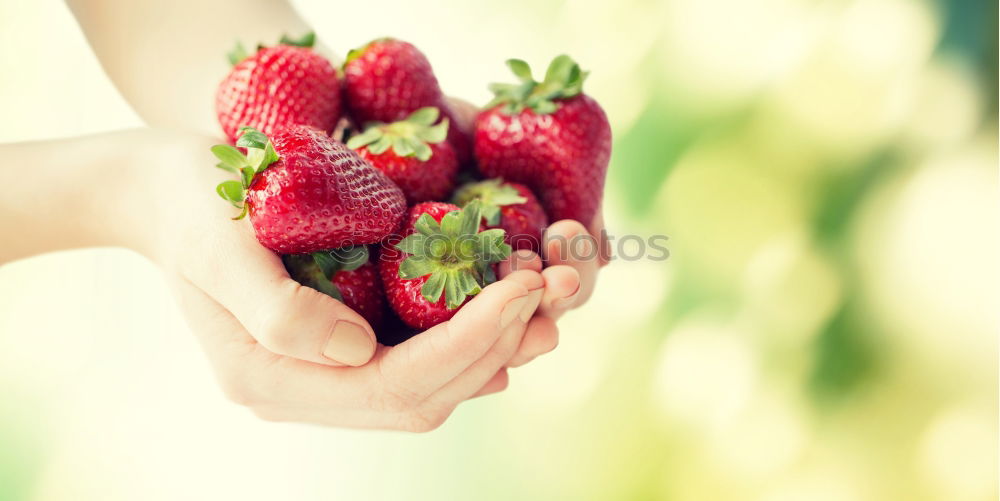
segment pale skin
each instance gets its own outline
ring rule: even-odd
[[[154,3],[108,0],[68,2],[112,81],[150,127],[70,139],[0,145],[6,177],[5,196],[0,199],[0,231],[11,237],[0,249],[0,263],[54,250],[94,246],[122,246],[142,253],[162,268],[189,324],[207,354],[226,396],[267,420],[301,422],[333,426],[424,431],[436,429],[462,401],[506,389],[509,371],[557,347],[559,334],[555,322],[563,313],[584,303],[593,290],[601,259],[572,259],[560,248],[575,235],[601,234],[601,217],[587,226],[567,219],[550,225],[544,245],[543,257],[521,250],[500,266],[501,280],[487,287],[451,319],[391,348],[377,344],[373,331],[361,316],[339,302],[291,280],[276,255],[259,245],[247,221],[232,221],[233,208],[218,198],[211,188],[228,174],[211,167],[214,163],[208,148],[219,141],[212,106],[213,89],[226,70],[217,48],[228,48],[234,40],[276,40],[282,31],[303,32],[306,25],[285,3],[262,0],[206,2],[181,1]],[[463,105],[466,128],[475,111]],[[180,40],[168,33],[186,33]]]

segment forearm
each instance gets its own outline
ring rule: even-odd
[[[74,138],[9,144],[0,144],[0,154],[5,160],[0,166],[5,181],[4,194],[0,199],[0,231],[5,236],[0,247],[0,263],[41,253],[65,249],[98,246],[123,246],[142,251],[154,240],[160,205],[155,199],[158,177],[175,162],[190,161],[175,154],[184,151],[179,145],[190,142],[188,138],[147,129],[135,129]]]
[[[227,0],[211,1],[177,0],[166,2],[148,2],[129,0],[68,0],[69,5],[103,67],[120,92],[144,120],[152,126],[219,134],[214,115],[215,87],[228,70],[225,55],[239,39],[251,50],[258,42],[275,43],[285,31],[294,36],[309,29],[288,3],[276,0]]]

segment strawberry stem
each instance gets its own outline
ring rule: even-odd
[[[399,277],[408,280],[427,277],[420,294],[430,303],[436,303],[444,295],[447,309],[456,309],[463,304],[468,297],[479,293],[487,285],[497,280],[492,266],[509,257],[512,248],[504,242],[505,231],[498,229],[479,231],[482,215],[482,206],[478,200],[474,200],[461,210],[448,212],[439,223],[427,214],[423,214],[414,225],[415,232],[396,244],[397,249],[410,255],[400,264]]]
[[[567,55],[560,55],[553,59],[547,70],[543,81],[539,82],[535,80],[527,63],[518,59],[507,60],[507,65],[519,80],[518,84],[500,83],[492,83],[489,87],[496,97],[486,105],[487,109],[504,104],[502,111],[508,114],[515,114],[529,108],[538,114],[547,114],[555,112],[558,108],[558,100],[573,97],[581,93],[583,83],[589,73],[581,70],[578,64]]]
[[[405,119],[387,124],[379,122],[370,123],[362,133],[348,139],[347,146],[355,150],[366,147],[371,154],[380,155],[391,147],[394,153],[401,157],[415,157],[422,162],[430,159],[433,153],[429,145],[443,142],[447,137],[449,121],[446,117],[434,126],[441,114],[437,107],[425,107],[416,110]]]
[[[369,254],[367,246],[348,246],[342,248],[316,252],[306,255],[284,255],[282,260],[290,276],[299,283],[317,290],[342,302],[343,298],[339,289],[332,281],[335,275],[342,271],[354,271],[369,261]]]
[[[298,47],[311,48],[315,45],[315,38],[316,40],[315,32],[310,31],[297,38],[293,38],[285,34],[280,38],[279,45],[298,46]]]
[[[280,159],[268,137],[252,127],[243,127],[239,130],[243,133],[236,142],[236,146],[246,148],[247,154],[245,155],[233,146],[220,144],[211,147],[211,151],[220,162],[215,167],[240,175],[239,181],[229,180],[217,185],[216,190],[219,196],[241,210],[240,214],[233,219],[242,219],[247,215],[248,207],[245,202],[246,194],[256,175]]]
[[[497,226],[500,222],[501,207],[508,205],[517,205],[527,202],[526,198],[521,195],[516,188],[503,182],[500,178],[465,184],[456,191],[453,197],[453,203],[461,207],[465,206],[474,200],[479,200],[482,205],[482,214],[489,226]]]

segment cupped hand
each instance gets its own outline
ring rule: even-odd
[[[451,319],[393,347],[379,346],[371,361],[359,367],[333,367],[278,354],[257,341],[232,313],[193,284],[178,277],[173,281],[186,316],[206,351],[227,396],[266,420],[302,422],[333,426],[392,429],[421,432],[435,429],[448,417],[458,404],[472,397],[504,390],[509,379],[505,367],[520,345],[527,326],[543,295],[543,279],[536,271],[521,270],[485,288]]]
[[[438,426],[462,400],[503,390],[508,379],[506,368],[521,358],[532,358],[550,349],[556,328],[552,317],[534,316],[543,300],[553,303],[536,255],[522,269],[510,260],[502,265],[501,280],[485,288],[450,320],[391,348],[379,345],[371,328],[361,316],[338,301],[291,280],[278,257],[257,242],[247,221],[232,221],[234,209],[216,196],[211,188],[228,174],[211,167],[210,140],[189,138],[169,151],[173,169],[154,169],[153,213],[146,228],[137,228],[137,234],[147,235],[135,246],[159,263],[166,273],[189,324],[205,350],[226,395],[268,420],[307,422],[327,425],[424,431]],[[526,333],[535,341],[523,343]]]

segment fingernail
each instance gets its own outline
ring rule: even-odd
[[[343,320],[338,320],[323,351],[323,356],[340,363],[351,366],[359,366],[365,364],[370,358],[374,350],[372,339],[364,328],[354,323]]]
[[[526,263],[530,262],[534,254],[531,250],[520,250],[514,252],[514,257],[511,261],[511,271],[517,271]]]
[[[529,294],[510,300],[501,312],[500,321],[500,327],[501,329],[505,328],[512,323],[515,318],[520,314],[529,298]]]
[[[544,288],[540,288],[529,293],[527,297],[527,300],[520,313],[519,317],[523,322],[527,323],[535,312],[542,298]]]
[[[552,309],[559,310],[564,309],[568,309],[572,304],[575,299],[574,297],[565,297],[567,298],[562,298],[552,301]]]
[[[552,301],[552,309],[566,309],[570,307],[576,301],[578,294],[580,290],[580,284],[577,284],[575,290],[568,295],[562,298],[557,299]]]
[[[588,234],[583,234],[576,237],[582,239],[582,245],[574,245],[574,251],[572,258],[577,261],[583,262],[598,258],[595,246],[591,236]],[[582,250],[578,248],[582,246]],[[579,250],[579,252],[575,252],[575,251]]]

